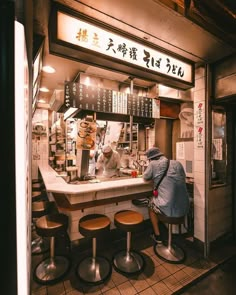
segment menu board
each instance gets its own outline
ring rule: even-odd
[[[101,112],[122,114],[135,116],[149,118],[160,118],[160,101],[151,98],[135,95],[133,95],[122,92],[81,84],[74,82],[65,82],[65,105],[68,107],[76,107],[80,109]]]
[[[134,95],[129,95],[128,98],[128,109],[127,114],[135,116],[150,118],[154,117],[153,116],[152,107],[152,99],[147,97],[140,96]]]
[[[73,82],[65,82],[65,103],[67,107],[71,107],[71,106],[79,108],[79,109],[96,111],[101,112],[112,112],[112,90],[97,87],[89,86],[86,85]]]
[[[112,112],[114,113],[127,114],[127,94],[122,92],[112,91]]]

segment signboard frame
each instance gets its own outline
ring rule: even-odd
[[[57,3],[54,3],[49,25],[49,42],[50,52],[63,57],[68,58],[92,65],[108,69],[109,70],[117,71],[143,79],[160,83],[172,87],[179,88],[185,90],[194,87],[194,62],[159,47],[147,41],[132,35],[95,19]],[[71,42],[67,39],[59,38],[60,23],[58,21],[58,13],[63,13],[73,19],[81,20],[100,28],[107,32],[111,32],[111,34],[115,34],[126,40],[131,40],[131,42],[135,42],[141,46],[145,46],[150,49],[166,55],[181,62],[185,63],[191,68],[189,81],[184,81],[176,77],[166,75],[147,68],[122,60],[118,60],[111,56],[83,47]]]

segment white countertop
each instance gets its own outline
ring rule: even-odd
[[[58,174],[46,161],[38,165],[39,169],[45,185],[47,191],[57,193],[72,194],[85,193],[104,190],[110,190],[116,188],[124,187],[141,186],[145,184],[150,183],[150,189],[152,189],[152,181],[148,182],[143,180],[143,178],[128,178],[116,180],[102,181],[98,183],[84,183],[81,181],[77,184],[68,184],[62,177],[58,176]]]

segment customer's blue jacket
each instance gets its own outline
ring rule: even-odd
[[[154,199],[155,205],[166,215],[172,217],[178,217],[183,216],[187,214],[189,209],[189,198],[186,185],[186,177],[184,169],[181,163],[175,160],[170,160],[169,168],[167,173],[161,182],[158,188],[158,197]],[[168,164],[167,157],[162,156],[157,160],[152,160],[149,164],[143,175],[143,180],[153,180],[155,188],[166,169]]]

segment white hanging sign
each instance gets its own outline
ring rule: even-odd
[[[102,28],[66,14],[58,10],[57,15],[57,36],[58,40],[64,41],[69,43],[86,49],[91,50],[109,57],[138,66],[150,71],[183,81],[183,82],[192,83],[193,79],[193,65],[163,52],[147,46]]]

